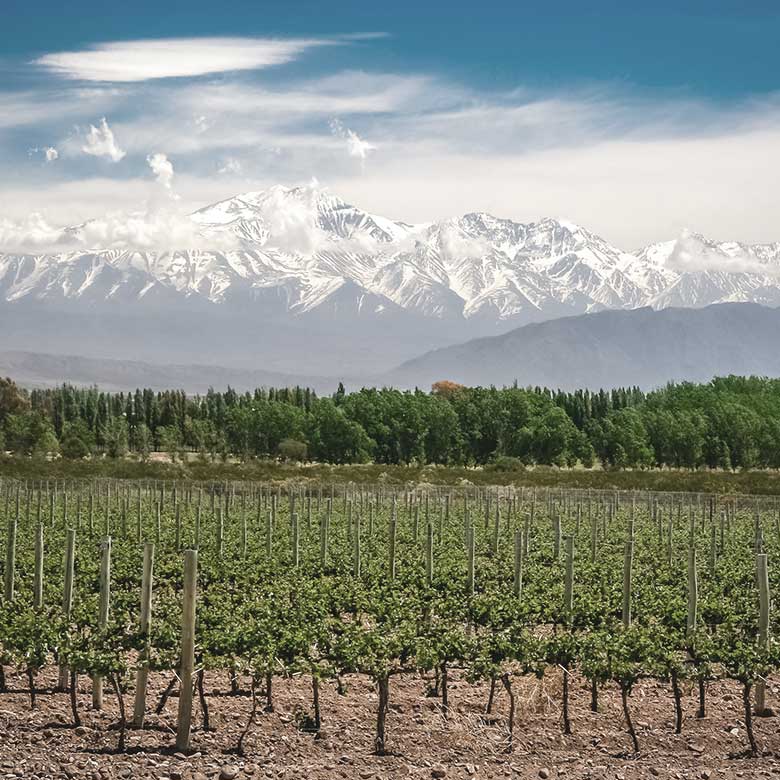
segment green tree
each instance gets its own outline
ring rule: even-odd
[[[338,407],[331,399],[320,399],[313,408],[309,440],[312,457],[316,460],[334,463],[360,463],[369,460],[373,443],[362,426],[348,418],[341,407]]]
[[[67,459],[74,460],[82,459],[90,455],[94,447],[94,436],[87,426],[85,420],[78,419],[69,423],[65,423],[60,447],[62,456]]]
[[[124,457],[128,450],[128,428],[126,419],[122,416],[111,419],[103,428],[103,438],[105,445],[107,455],[111,458],[116,459]]]

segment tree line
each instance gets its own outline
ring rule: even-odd
[[[529,464],[590,467],[599,462],[607,467],[780,468],[780,379],[728,376],[704,384],[674,383],[648,393],[636,388],[566,392],[537,387],[466,387],[447,381],[435,383],[430,392],[367,388],[347,393],[342,386],[331,396],[321,397],[308,388],[259,389],[242,393],[231,389],[192,396],[176,390],[157,392],[148,389],[118,394],[68,385],[50,389],[23,390],[10,379],[0,379],[0,450],[21,456],[61,455],[67,459],[101,455],[118,458],[131,453],[145,460],[154,451],[168,452],[175,461],[194,451],[204,458],[268,458],[335,463],[357,463],[473,465],[492,464],[498,468]]]

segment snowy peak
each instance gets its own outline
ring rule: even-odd
[[[402,239],[408,234],[408,226],[362,211],[323,189],[313,186],[286,187],[274,186],[267,190],[245,193],[196,211],[190,218],[210,234],[228,230],[247,243],[265,245],[271,239],[283,245],[296,232],[302,240],[296,249],[313,250],[318,243],[343,239],[361,239],[387,243]]]
[[[346,312],[412,314],[447,321],[486,323],[495,328],[605,309],[696,307],[735,300],[780,305],[780,243],[749,246],[736,242],[716,242],[692,233],[628,253],[575,223],[550,217],[526,224],[480,212],[413,226],[364,210],[314,184],[243,193],[201,209],[175,224],[176,232],[163,231],[173,248],[158,246],[151,238],[142,246],[125,246],[115,230],[102,249],[100,220],[62,230],[74,246],[97,243],[98,249],[77,249],[48,255],[0,254],[0,299],[9,303],[35,301],[110,302],[130,306],[140,302],[179,301],[221,305],[236,301],[296,317],[319,311],[338,318]]]

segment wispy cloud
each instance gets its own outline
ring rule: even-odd
[[[343,43],[361,36],[328,39],[306,38],[277,39],[273,38],[225,37],[154,39],[104,43],[83,50],[44,54],[32,63],[48,71],[67,78],[87,81],[128,82],[144,81],[153,79],[190,77],[234,71],[258,70],[291,62],[313,47]]]
[[[218,169],[218,173],[223,174],[241,174],[243,171],[243,167],[240,161],[235,158],[229,157],[226,158]]]
[[[105,117],[100,120],[99,126],[90,125],[83,144],[81,148],[84,153],[92,156],[105,157],[114,162],[118,162],[124,158],[126,153],[119,146],[116,141],[114,134]]]
[[[354,131],[344,126],[342,122],[336,118],[330,121],[330,127],[333,135],[341,139],[345,142],[347,151],[349,156],[360,159],[362,167],[370,151],[376,150],[376,146],[361,137]]]

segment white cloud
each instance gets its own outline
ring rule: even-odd
[[[33,213],[24,219],[16,221],[5,218],[0,218],[0,251],[7,253],[29,252],[33,253],[47,251],[61,242],[64,237],[62,229],[51,225],[44,215],[37,213]]]
[[[78,241],[82,246],[92,248],[112,248],[149,250],[200,249],[226,249],[235,248],[238,244],[238,239],[226,233],[206,237],[199,232],[198,227],[186,214],[166,208],[151,208],[140,212],[113,212],[97,219],[91,220],[79,228]]]
[[[340,120],[336,119],[332,119],[330,123],[331,132],[337,137],[345,141],[349,156],[359,159],[363,165],[369,152],[376,150],[377,147],[366,140],[361,138],[356,132],[344,126]]]
[[[99,126],[90,125],[85,141],[81,148],[84,153],[94,156],[102,157],[106,157],[114,162],[118,162],[124,158],[126,153],[119,147],[112,131],[105,117],[100,120]]]
[[[205,235],[200,232],[198,226],[184,213],[167,208],[149,207],[139,212],[113,211],[72,228],[55,227],[45,216],[35,213],[21,220],[0,219],[0,253],[17,253],[68,252],[78,250],[122,249],[166,251],[188,249],[213,250],[227,250],[236,248],[239,244],[238,238],[228,232]]]
[[[730,273],[745,273],[775,276],[780,275],[780,268],[762,262],[753,254],[737,243],[722,245],[713,244],[702,237],[685,230],[676,241],[673,249],[666,263],[669,268],[678,272],[697,272],[708,271]]]
[[[174,173],[173,165],[164,153],[155,153],[147,157],[147,163],[154,174],[157,182],[167,189],[171,189]]]
[[[254,70],[288,63],[312,47],[336,43],[338,39],[288,39],[224,37],[124,41],[104,43],[84,50],[46,54],[32,62],[49,71],[68,78],[87,81],[132,82],[163,78],[189,77],[233,71]]]
[[[311,186],[298,189],[297,197],[292,197],[282,188],[272,188],[262,205],[261,216],[269,231],[268,245],[286,252],[310,255],[323,246],[328,238],[317,222],[317,183],[313,181]]]
[[[42,155],[43,159],[48,163],[53,162],[59,158],[59,151],[54,147],[49,146],[41,148],[37,147],[29,149],[28,153],[31,157],[34,155]]]

